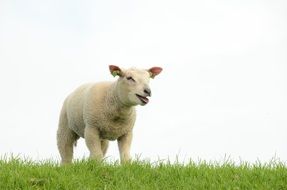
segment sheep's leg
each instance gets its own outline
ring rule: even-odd
[[[98,129],[96,127],[92,127],[88,126],[85,129],[85,141],[88,148],[90,152],[90,157],[91,159],[95,159],[99,161],[102,160],[103,156],[103,150],[102,152],[101,142]]]
[[[57,133],[57,144],[58,148],[61,158],[61,164],[67,164],[72,162],[73,154],[73,147],[75,143],[79,137],[77,136],[75,132],[74,132],[69,128],[68,127],[68,123],[67,118],[65,113],[62,113],[60,117],[59,127]]]
[[[130,150],[132,139],[132,132],[130,132],[124,135],[119,138],[118,139],[118,145],[120,156],[121,163],[125,163],[130,161],[131,157],[130,159]]]
[[[102,140],[101,143],[101,147],[103,154],[104,157],[106,153],[108,148],[109,142],[108,140]]]

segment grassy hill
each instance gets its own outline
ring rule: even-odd
[[[165,189],[175,189],[182,190],[186,189],[205,190],[218,190],[222,189],[231,190],[287,190],[287,169],[285,164],[279,162],[266,164],[259,164],[252,165],[246,164],[236,165],[232,163],[219,164],[199,163],[198,164],[192,163],[184,165],[163,163],[151,164],[147,162],[135,162],[131,164],[121,165],[114,163],[98,163],[91,161],[79,161],[71,165],[59,167],[56,163],[47,161],[40,163],[29,161],[23,161],[20,159],[13,159],[9,160],[0,160],[0,190],[12,190],[19,189],[23,190],[40,189],[50,189],[54,190],[61,189],[74,190],[72,189],[85,190],[91,190],[98,189],[102,190],[119,189],[126,190],[131,189],[136,190],[145,189],[150,190]]]

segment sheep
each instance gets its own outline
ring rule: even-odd
[[[117,140],[121,163],[125,163],[131,161],[130,150],[132,139],[133,129],[136,119],[136,115],[135,106],[139,105],[143,106],[147,104],[151,95],[151,91],[149,85],[149,79],[158,75],[163,69],[159,67],[153,67],[147,70],[134,68],[124,69],[114,65],[110,65],[109,68],[111,75],[120,77],[114,82],[102,82],[86,84],[79,87],[66,98],[63,104],[60,115],[57,133],[57,144],[61,159],[61,164],[67,164],[72,162],[73,156],[73,149],[77,141],[80,137],[84,138],[87,147],[90,153],[90,158],[99,161],[103,159],[108,149],[109,141]]]

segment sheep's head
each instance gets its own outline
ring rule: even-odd
[[[117,66],[113,65],[109,66],[110,71],[113,76],[119,76],[118,83],[117,82],[118,88],[118,94],[122,102],[127,105],[146,105],[149,101],[148,97],[152,96],[151,95],[151,90],[149,86],[150,77],[151,78],[153,78],[157,75],[162,71],[162,68],[158,67],[153,67],[149,69],[145,70],[146,69],[138,69],[134,68],[128,69],[122,69]]]

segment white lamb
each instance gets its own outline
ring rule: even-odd
[[[121,164],[130,161],[130,149],[132,138],[132,132],[136,117],[135,105],[146,105],[149,101],[148,96],[151,96],[151,91],[149,85],[149,79],[153,78],[161,72],[163,68],[157,67],[153,67],[147,70],[143,70],[134,68],[124,70],[117,66],[111,65],[109,67],[110,71],[113,76],[119,76],[118,80],[114,82],[102,82],[91,84],[82,85],[67,97],[63,105],[60,116],[57,134],[57,143],[61,158],[61,164],[71,163],[73,156],[73,146],[80,137],[84,138],[87,146],[90,152],[90,158],[100,160],[103,158],[108,148],[109,140],[117,140],[120,154]]]

